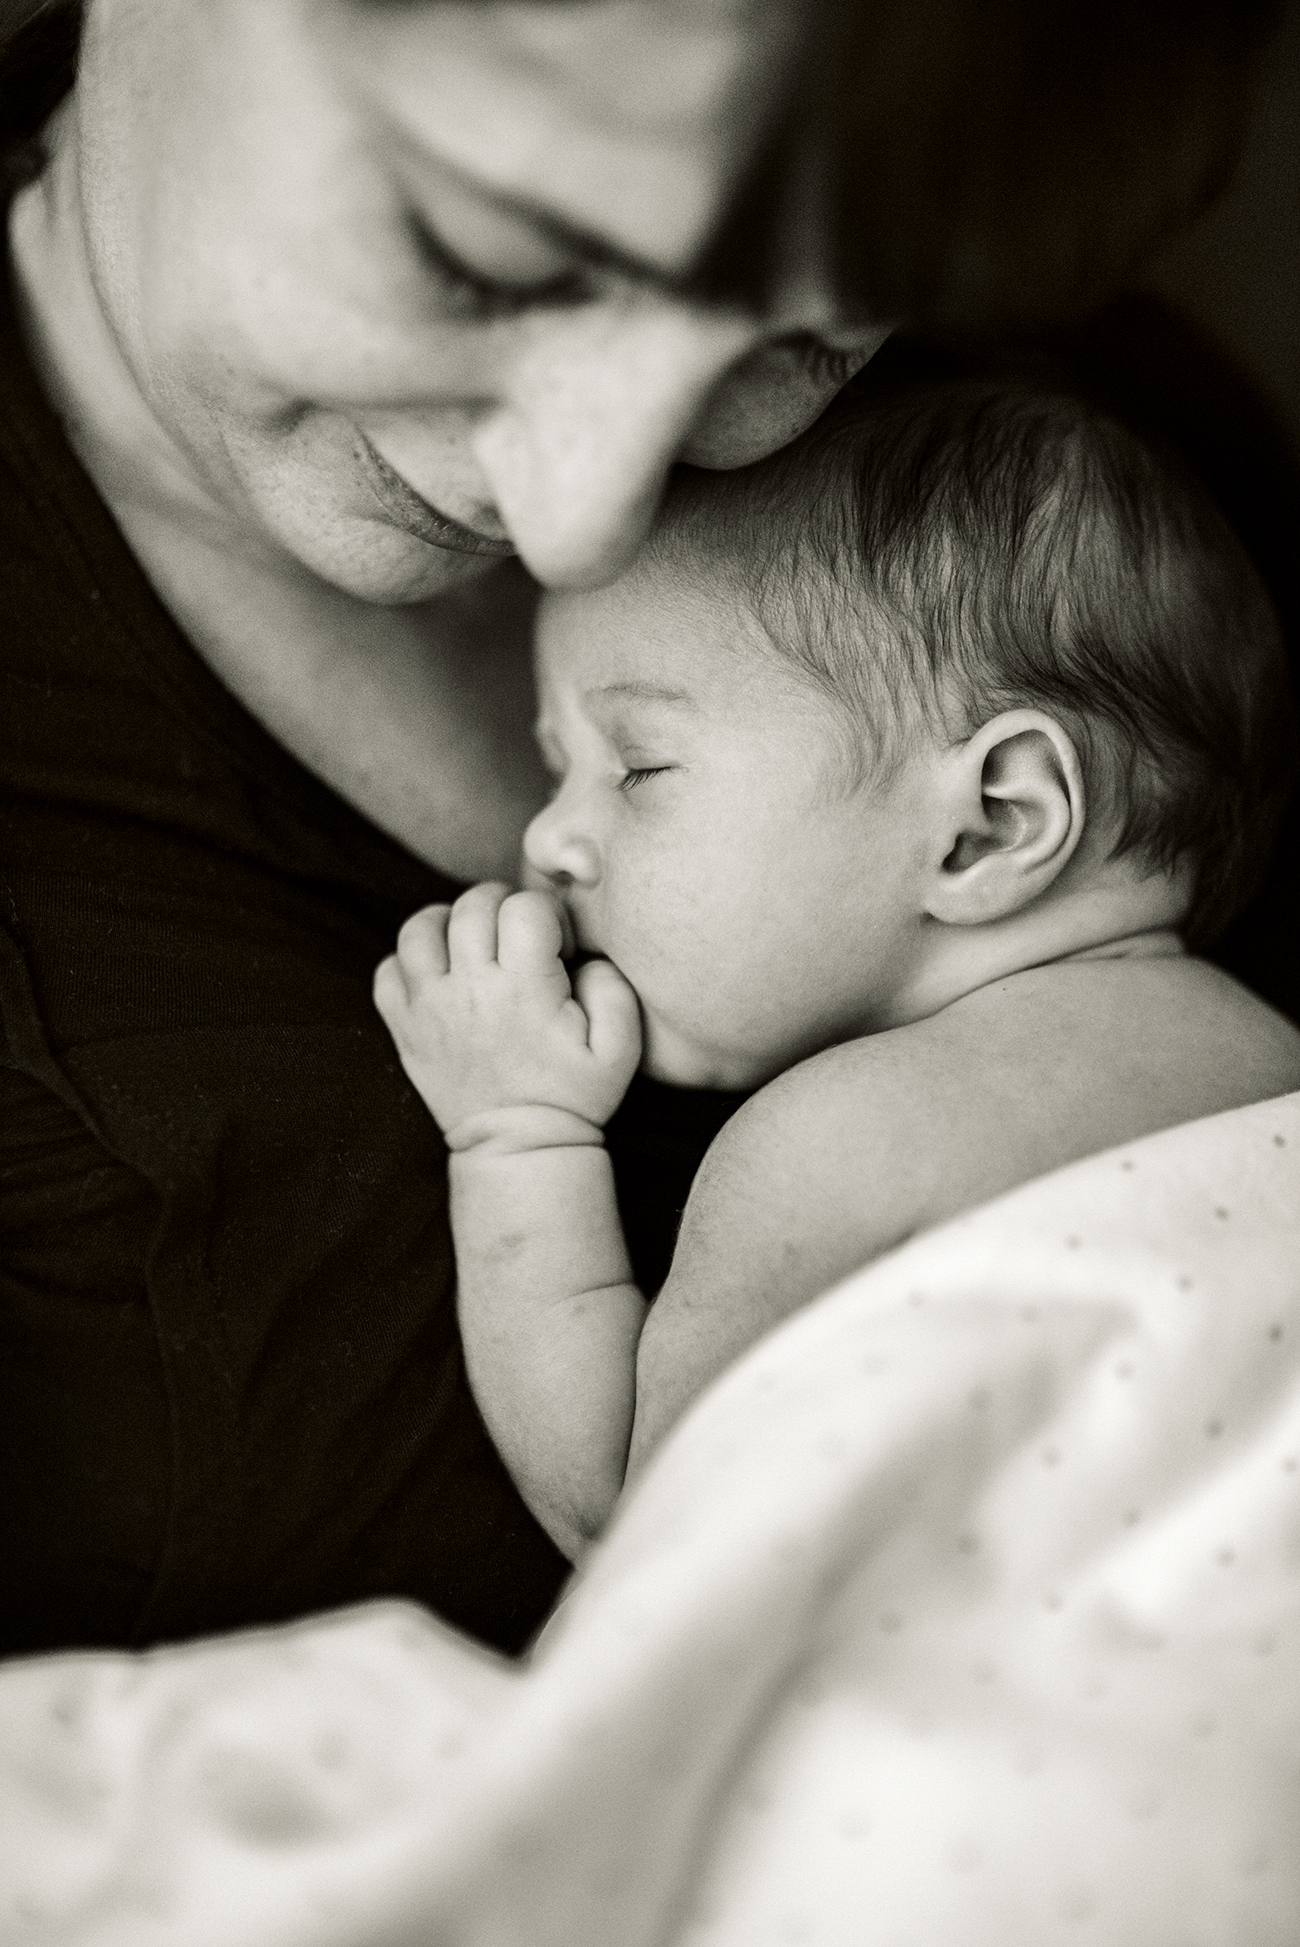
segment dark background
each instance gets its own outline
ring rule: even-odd
[[[1300,449],[1300,0],[1291,0],[1281,31],[1263,71],[1247,143],[1233,180],[1223,197],[1159,254],[1140,281],[1183,305],[1215,334],[1272,396],[1288,422],[1294,446]]]

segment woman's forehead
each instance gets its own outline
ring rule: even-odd
[[[321,13],[333,57],[396,134],[505,193],[545,204],[559,220],[675,280],[689,275],[721,219],[777,111],[799,35],[798,11],[781,0],[514,0],[514,4],[393,4],[391,0],[328,0]]]

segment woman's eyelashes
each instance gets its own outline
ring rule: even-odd
[[[466,324],[505,322],[537,308],[565,309],[596,301],[604,284],[595,265],[588,263],[559,264],[552,272],[537,268],[514,277],[490,273],[468,263],[417,208],[407,209],[406,220],[416,253],[437,282],[441,304]],[[860,370],[865,360],[861,348],[830,345],[811,332],[795,332],[772,341],[774,348],[792,354],[816,384],[841,387]]]
[[[538,306],[564,307],[582,303],[593,297],[590,274],[584,267],[566,267],[550,275],[512,280],[478,271],[461,259],[416,210],[407,212],[408,227],[419,258],[437,281],[442,302],[465,322],[493,322],[510,319]]]
[[[811,333],[798,333],[777,341],[779,347],[795,353],[814,382],[842,387],[860,370],[864,362],[864,355],[859,348],[845,348],[829,345]]]
[[[672,767],[667,765],[629,767],[620,780],[619,788],[625,792],[629,792],[641,784],[655,777],[662,775]]]

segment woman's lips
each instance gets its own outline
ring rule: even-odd
[[[445,550],[498,557],[514,556],[516,549],[509,539],[484,536],[443,514],[426,501],[389,464],[362,433],[358,431],[355,451],[373,493],[392,522],[426,543]]]

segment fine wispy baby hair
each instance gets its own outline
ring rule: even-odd
[[[1074,740],[1082,767],[1091,824],[1105,833],[1109,855],[1130,854],[1154,870],[1190,868],[1194,891],[1182,931],[1194,946],[1210,941],[1256,889],[1292,775],[1293,719],[1281,632],[1269,598],[1235,535],[1182,460],[1078,394],[1036,380],[958,378],[852,390],[795,444],[757,465],[727,475],[682,468],[674,478],[656,545],[689,553],[729,580],[776,649],[842,708],[858,771],[889,764],[918,714],[957,741],[1003,710],[1034,706],[1053,713]]]

